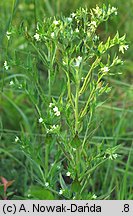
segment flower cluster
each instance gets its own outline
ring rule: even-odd
[[[34,36],[34,37],[36,41],[40,41],[41,39],[40,40],[40,35],[36,32]]]
[[[5,71],[6,70],[10,69],[9,68],[7,61],[5,61],[4,64]]]
[[[109,70],[110,69],[106,66],[102,68],[101,69],[101,70],[103,73],[107,73]]]
[[[12,33],[8,31],[7,30],[6,35],[6,36],[9,41]]]
[[[96,8],[93,8],[92,12],[91,10],[91,14],[93,18],[95,17],[99,18],[98,17],[102,16],[104,18],[107,16],[111,16],[109,15],[113,14],[117,15],[117,8],[116,7],[112,7],[109,5],[108,9],[103,3],[103,8],[100,8],[97,4]]]
[[[59,24],[59,21],[55,20],[54,19],[53,23],[55,26]]]
[[[75,67],[79,67],[82,61],[82,57],[80,56],[79,56],[76,58]]]
[[[54,105],[54,103],[50,103],[49,106],[49,108],[53,108],[54,114],[56,116],[60,116],[60,112],[57,106]]]
[[[54,133],[58,132],[59,128],[59,125],[52,125],[50,129],[47,129],[47,133]]]

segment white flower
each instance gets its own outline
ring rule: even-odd
[[[74,18],[76,15],[77,14],[73,13],[70,15]]]
[[[50,129],[46,129],[46,132],[49,133]]]
[[[68,175],[68,177],[72,174],[68,171],[66,174],[67,177]]]
[[[79,67],[82,60],[82,57],[80,56],[78,56],[76,60],[75,65],[77,67]]]
[[[7,61],[5,61],[4,63],[4,67],[7,71],[9,68]]]
[[[49,104],[49,108],[50,108],[55,104],[51,103]]]
[[[76,148],[73,148],[73,151],[76,151]]]
[[[96,27],[97,25],[95,21],[92,21],[91,24],[92,25]]]
[[[58,25],[59,23],[59,21],[55,20],[53,22],[54,25]]]
[[[16,136],[15,139],[16,144],[19,140],[19,137]]]
[[[40,36],[37,32],[34,36],[34,37],[36,41],[40,41]]]
[[[97,197],[95,194],[91,197],[94,199],[98,198]]]
[[[96,15],[99,16],[101,15],[102,11],[98,6],[97,4],[96,8],[93,9]]]
[[[70,22],[72,22],[72,18],[68,17],[67,20]]]
[[[42,123],[43,122],[43,118],[40,117],[39,119],[39,123]]]
[[[52,132],[58,129],[59,127],[59,125],[52,125],[50,129],[47,129],[47,133]]]
[[[14,82],[11,80],[9,84],[10,86],[14,85]]]
[[[124,51],[128,49],[130,47],[127,45],[120,45],[119,47],[119,51],[123,53],[124,55]]]
[[[58,112],[58,107],[55,106],[53,109],[54,112]]]
[[[116,159],[118,155],[117,154],[113,154],[113,158]]]
[[[76,61],[75,66],[78,67],[80,66],[80,62],[78,61]]]
[[[62,195],[63,194],[63,190],[61,189],[60,188],[59,194]]]
[[[102,72],[108,72],[109,70],[109,68],[105,66],[106,67],[101,68]]]
[[[129,45],[126,45],[124,47],[126,51],[129,47]]]
[[[54,33],[53,31],[51,34],[52,39],[53,38],[55,34]]]
[[[60,111],[56,111],[58,112],[55,112],[55,116],[60,116]]]
[[[54,111],[56,116],[60,116],[60,110],[59,112],[58,107],[55,106],[53,109],[53,111]]]
[[[52,129],[56,129],[56,127],[58,126],[54,125],[53,124]]]
[[[113,7],[111,9],[112,14],[114,11],[116,13],[117,12],[117,8]]]
[[[45,186],[48,187],[49,185],[48,181],[47,183],[46,181]]]
[[[51,126],[50,132],[51,131],[57,129],[58,125],[55,125]]]
[[[115,11],[117,9],[114,7],[112,7],[112,11]]]
[[[6,35],[6,36],[9,41],[11,34],[11,32],[8,32],[7,30]]]
[[[78,33],[79,31],[78,27],[77,29],[76,27],[75,32]]]
[[[77,60],[81,62],[82,61],[82,57],[80,55],[79,57],[78,55]]]
[[[84,81],[84,77],[81,77],[81,81],[83,82]]]

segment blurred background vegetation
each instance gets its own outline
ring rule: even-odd
[[[105,38],[109,35],[113,36],[116,32],[118,30],[121,36],[126,33],[129,44],[129,48],[124,57],[125,62],[123,66],[120,70],[123,74],[108,78],[108,81],[112,87],[108,100],[101,106],[97,109],[96,116],[96,123],[102,122],[92,141],[95,144],[102,142],[111,146],[121,144],[118,159],[114,162],[109,162],[104,166],[95,172],[94,177],[94,182],[92,182],[93,189],[99,194],[111,194],[109,199],[133,199],[133,157],[132,152],[133,130],[133,86],[132,82],[133,78],[133,38],[132,34],[133,24],[133,0],[124,1],[124,0],[119,1],[113,0],[108,1],[96,0],[91,1],[89,0],[35,0],[9,0],[5,1],[0,1],[0,51],[1,55],[0,66],[0,86],[1,90],[0,101],[0,176],[4,176],[9,180],[16,179],[11,189],[18,195],[23,196],[27,192],[28,186],[32,181],[32,176],[27,172],[28,162],[15,142],[14,143],[15,136],[19,136],[21,129],[28,133],[37,133],[36,128],[34,109],[24,93],[22,92],[21,88],[12,89],[9,84],[10,80],[17,77],[23,81],[23,78],[30,78],[29,71],[33,66],[32,57],[30,54],[31,47],[27,43],[26,39],[21,34],[22,25],[27,26],[28,31],[34,35],[38,21],[42,22],[45,17],[48,17],[62,14],[67,16],[81,6],[82,7],[86,6],[90,9],[96,5],[110,4],[118,9],[118,15],[100,28],[100,33],[103,38]],[[8,59],[12,67],[8,74],[3,75],[3,64],[6,59]],[[6,31],[13,32],[11,40],[7,40]],[[31,142],[40,142],[35,135]],[[38,69],[42,71],[42,65],[38,63]],[[31,90],[34,89],[34,84],[31,82]],[[97,179],[97,175],[100,175],[98,183]],[[102,97],[99,103],[103,101]],[[45,85],[45,81],[41,85]]]

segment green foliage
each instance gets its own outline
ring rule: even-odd
[[[129,164],[131,159],[130,142],[131,140],[130,135],[126,134],[126,127],[129,132],[131,128],[125,120],[127,114],[132,116],[132,111],[130,108],[126,109],[123,101],[122,90],[130,99],[132,94],[131,85],[116,79],[123,79],[118,76],[125,67],[123,64],[122,56],[128,48],[126,37],[118,33],[116,26],[111,33],[111,23],[117,19],[117,9],[109,5],[97,6],[91,10],[84,8],[80,8],[69,15],[53,16],[55,12],[51,6],[56,4],[55,11],[59,6],[53,1],[46,1],[45,7],[51,17],[42,19],[38,12],[41,8],[36,6],[36,1],[24,4],[20,4],[14,1],[11,20],[3,37],[3,41],[6,45],[6,51],[3,57],[2,73],[0,82],[1,90],[1,104],[2,114],[1,127],[2,147],[5,150],[0,149],[1,163],[1,170],[3,177],[5,174],[5,166],[9,167],[6,174],[11,179],[16,179],[14,189],[17,188],[10,198],[16,198],[15,193],[20,197],[26,199],[94,199],[98,198],[101,199],[119,198],[123,199],[128,192],[127,181],[132,169]],[[31,18],[24,19],[24,22],[17,22],[14,26],[12,18],[18,6],[19,13],[25,9],[25,14],[30,10]],[[125,158],[130,150],[129,160],[127,166]],[[111,109],[110,97],[115,99]],[[9,133],[13,133],[10,137],[4,135],[4,132]],[[119,100],[121,100],[122,106],[119,107]],[[126,166],[126,173],[123,175],[124,168]],[[127,147],[123,145],[127,141]],[[124,181],[121,183],[122,175]],[[130,185],[130,191],[133,189]],[[108,26],[109,32],[106,31]],[[8,143],[11,143],[10,148]],[[9,159],[6,160],[7,155]],[[19,180],[21,176],[21,183]]]
[[[30,83],[27,82],[26,86],[24,88],[36,109],[39,115],[38,120],[45,135],[44,143],[45,147],[44,151],[39,146],[39,152],[34,153],[34,145],[32,148],[27,140],[21,141],[24,153],[29,157],[36,168],[34,169],[38,179],[44,184],[45,186],[50,177],[49,187],[58,191],[57,185],[58,183],[58,174],[55,184],[53,184],[54,176],[50,175],[55,173],[49,173],[49,161],[55,162],[52,158],[51,146],[53,146],[52,140],[54,140],[54,145],[57,145],[57,150],[54,151],[54,157],[60,153],[60,157],[57,159],[61,161],[63,159],[65,166],[60,169],[60,183],[61,189],[59,194],[69,199],[74,196],[77,199],[82,199],[82,193],[86,194],[86,198],[88,198],[88,187],[89,179],[86,181],[88,174],[90,179],[93,172],[108,158],[112,160],[117,157],[113,149],[107,148],[104,151],[100,148],[98,154],[96,149],[90,156],[89,147],[88,130],[93,119],[97,102],[97,97],[107,91],[107,85],[102,81],[103,77],[109,75],[112,68],[122,62],[115,54],[111,63],[111,56],[108,51],[112,47],[119,45],[119,51],[124,52],[128,45],[126,45],[125,36],[119,37],[118,31],[113,39],[108,38],[106,43],[104,44],[100,41],[100,37],[96,33],[98,27],[102,22],[107,21],[112,14],[116,15],[117,11],[114,7],[107,7],[103,4],[103,8],[96,7],[96,9],[92,9],[89,18],[89,10],[81,8],[74,13],[71,14],[70,17],[52,18],[45,19],[43,23],[38,23],[36,31],[33,37],[26,31],[24,33],[27,39],[39,56],[44,66],[48,73],[47,83],[44,96],[37,100],[35,96],[29,90]],[[58,90],[59,98],[57,101],[52,97],[53,91],[56,92],[55,88],[59,79],[60,73],[64,73],[63,80],[64,78],[65,87],[59,92]],[[38,95],[41,95],[43,90],[38,82],[38,76],[34,77],[34,85]],[[66,184],[61,173],[67,176],[71,182],[70,186]],[[78,103],[81,98],[85,98],[86,102],[82,106]],[[82,140],[80,137],[83,133],[83,128],[87,128],[85,133],[86,135]],[[105,59],[104,53],[107,53],[107,62],[103,63]],[[64,107],[69,107],[69,117],[67,114],[67,109]],[[88,70],[87,75],[84,74],[84,70]],[[85,96],[86,91],[89,91],[89,95]],[[42,157],[44,153],[44,163]],[[71,183],[72,184],[71,191],[70,188]],[[48,97],[45,96],[48,92]],[[64,133],[66,131],[68,136]]]
[[[54,198],[53,194],[49,191],[42,187],[36,186],[31,186],[28,193],[28,197],[31,197],[32,199],[47,200],[54,200]]]

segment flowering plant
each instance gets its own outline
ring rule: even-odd
[[[85,8],[80,8],[74,13],[70,14],[70,17],[63,17],[65,16],[44,19],[43,23],[38,23],[36,30],[32,37],[27,30],[24,33],[26,38],[34,49],[38,56],[44,69],[41,74],[37,72],[36,65],[30,73],[34,87],[34,94],[29,84],[23,86],[36,110],[37,120],[37,124],[41,133],[41,139],[37,141],[41,145],[30,145],[31,141],[22,133],[22,137],[14,139],[20,143],[23,151],[33,164],[35,179],[41,186],[32,186],[28,192],[28,197],[54,199],[58,198],[73,199],[96,199],[95,192],[91,186],[91,182],[93,178],[94,171],[106,161],[118,158],[116,152],[118,145],[112,148],[105,147],[103,143],[96,146],[91,146],[90,142],[96,129],[92,128],[92,124],[98,104],[98,98],[103,94],[108,93],[110,89],[109,85],[106,81],[105,77],[113,74],[112,68],[124,64],[119,55],[120,51],[123,54],[128,47],[124,36],[119,36],[118,31],[114,36],[108,37],[104,42],[100,36],[99,30],[102,23],[117,15],[117,9],[113,7],[103,5],[102,8],[97,7],[89,11]],[[4,66],[7,71],[8,65],[5,61]],[[43,77],[47,75],[47,82]],[[114,47],[115,54],[111,51]],[[41,191],[38,197],[37,191]],[[35,59],[33,63],[35,66]]]

